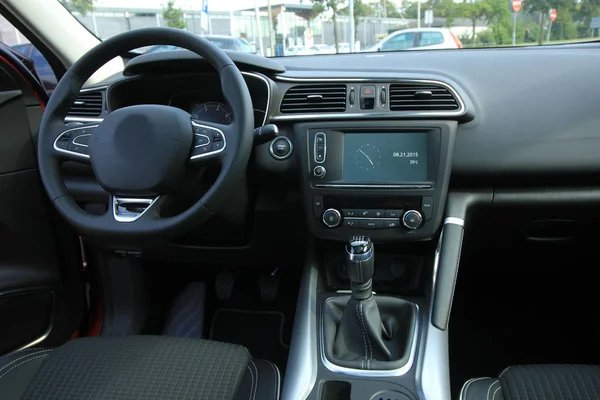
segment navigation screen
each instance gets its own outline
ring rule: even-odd
[[[427,133],[346,133],[344,139],[343,182],[352,182],[391,183],[420,182],[427,181]]]

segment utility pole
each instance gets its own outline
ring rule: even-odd
[[[418,16],[417,27],[420,28],[421,26],[421,1],[419,0],[417,0],[418,8]]]
[[[386,19],[387,17],[387,4],[388,0],[383,0],[383,9],[384,13],[383,18]]]
[[[271,0],[268,0],[267,5],[268,9],[269,29],[269,36],[270,42],[271,56],[275,56],[275,33],[273,27],[273,18],[271,6]]]
[[[260,54],[261,56],[265,56],[265,55],[262,38],[262,33],[260,21],[260,16],[259,11],[258,0],[255,0],[255,13],[257,26],[258,42]]]
[[[512,41],[512,45],[515,46],[516,42],[516,28],[517,18],[517,14],[514,10],[513,13],[513,24]]]
[[[349,0],[349,4],[348,8],[349,12],[350,25],[349,42],[350,53],[354,53],[355,51],[355,34],[354,13],[354,0]]]

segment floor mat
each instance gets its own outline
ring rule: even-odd
[[[600,360],[600,326],[596,309],[596,301],[592,268],[587,268],[585,263],[578,263],[578,258],[587,259],[581,247],[559,247],[555,245],[514,247],[509,249],[480,249],[475,253],[462,258],[449,329],[452,397],[457,398],[462,384],[470,378],[486,376],[497,376],[506,366],[535,363],[585,363],[598,364]]]
[[[165,325],[162,334],[168,336],[191,338],[202,338],[203,332],[205,297],[206,288],[204,282],[191,282],[176,298],[167,317]]]
[[[240,344],[245,346],[254,358],[268,360],[274,362],[283,374],[287,363],[289,344],[284,343],[283,330],[285,318],[282,313],[270,311],[252,311],[229,309],[219,309],[214,313],[210,333],[210,339],[220,341]]]

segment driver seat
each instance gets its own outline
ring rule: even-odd
[[[39,348],[16,351],[0,358],[0,396],[3,400],[20,399],[43,399],[47,400],[72,399],[105,399],[110,400],[133,399],[211,399],[245,400],[250,399],[279,399],[280,374],[276,366],[269,361],[253,360],[244,346],[204,340],[157,336],[129,336],[125,337],[100,337],[76,339],[54,349]]]

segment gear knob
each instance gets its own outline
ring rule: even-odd
[[[350,238],[346,246],[346,268],[352,283],[361,285],[370,282],[373,276],[374,270],[374,246],[369,237],[363,236],[355,236]]]

